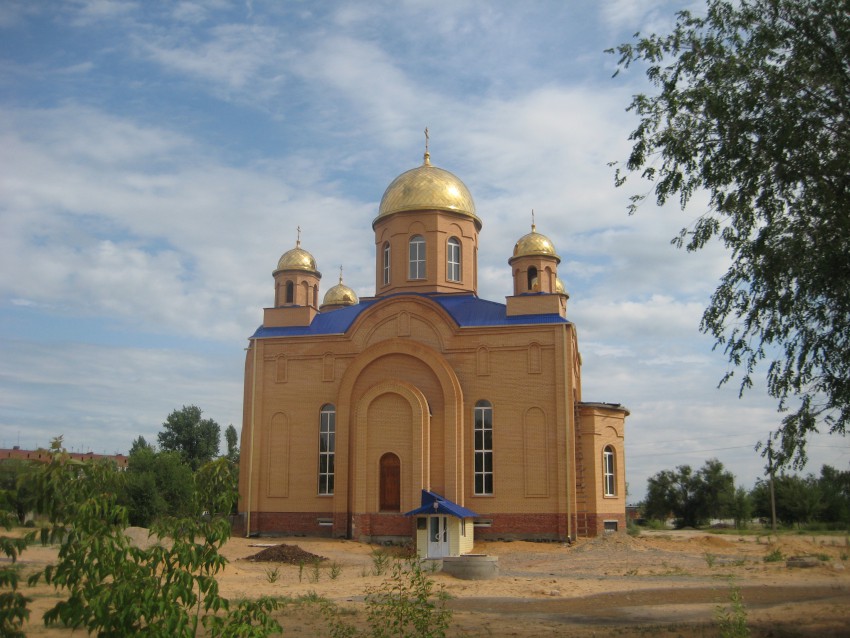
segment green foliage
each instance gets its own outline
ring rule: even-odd
[[[375,575],[379,576],[385,574],[392,560],[388,553],[380,549],[372,550],[371,556],[372,558],[372,570]]]
[[[0,635],[16,638],[24,636],[22,625],[30,616],[28,605],[33,599],[24,596],[17,590],[20,578],[19,568],[16,562],[20,554],[34,538],[36,532],[31,532],[23,537],[12,537],[0,534],[0,552],[12,562],[0,565]],[[6,531],[11,530],[18,517],[16,512],[9,511],[15,507],[9,505],[14,499],[13,490],[0,490],[0,524]]]
[[[239,460],[238,434],[236,428],[230,423],[225,430],[225,439],[227,447],[226,458],[233,463],[238,464]]]
[[[780,562],[784,560],[784,556],[779,548],[774,548],[763,557],[763,562],[767,563],[772,562]]]
[[[162,518],[151,529],[158,542],[149,549],[136,548],[124,532],[128,524],[127,509],[119,504],[116,496],[122,475],[109,466],[72,462],[57,441],[52,450],[53,460],[39,470],[38,482],[45,495],[39,503],[50,524],[49,536],[61,542],[57,561],[29,579],[32,584],[42,579],[68,595],[44,614],[45,624],[60,624],[100,635],[196,636],[202,625],[210,636],[266,636],[281,629],[270,613],[278,606],[275,600],[243,601],[234,606],[219,594],[215,576],[227,563],[219,551],[231,534],[227,517],[236,494],[232,469],[225,458],[206,465],[197,472],[191,510],[186,517]]]
[[[664,470],[648,479],[647,495],[644,506],[644,513],[649,519],[665,520],[671,513],[676,519],[678,527],[697,527],[712,518],[725,518],[732,510],[736,494],[733,474],[724,470],[722,463],[715,459],[707,460],[699,471],[695,472],[687,465],[680,466],[673,470]]]
[[[624,171],[618,167],[614,183],[620,187],[633,172],[652,183],[657,204],[676,198],[684,209],[698,192],[707,194],[708,203],[692,227],[683,229],[673,243],[695,252],[716,238],[731,252],[731,262],[703,315],[700,330],[713,336],[732,364],[721,384],[741,372],[740,393],[751,387],[755,371],[766,369],[767,390],[783,410],[791,409],[776,436],[781,448],[774,458],[781,464],[805,465],[805,438],[823,423],[831,433],[844,434],[850,417],[850,256],[850,219],[846,213],[850,194],[850,128],[845,115],[850,111],[850,13],[844,0],[708,0],[704,18],[680,11],[671,34],[643,36],[609,51],[619,55],[619,72],[641,63],[654,92],[635,95],[629,107],[640,119],[630,138],[633,145]],[[631,213],[647,195],[632,196]]]
[[[753,516],[753,502],[748,491],[744,488],[740,486],[735,489],[735,492],[729,506],[729,513],[734,520],[736,530],[741,530],[746,529]]]
[[[266,578],[269,583],[272,584],[276,583],[280,577],[280,571],[278,567],[273,567],[264,569]]]
[[[738,587],[734,586],[730,583],[730,608],[726,609],[722,606],[718,605],[716,609],[715,616],[720,632],[721,638],[746,638],[750,636],[750,631],[747,622],[747,612],[743,602],[743,598]]]
[[[32,478],[35,462],[21,459],[3,459],[0,463],[0,488],[3,494],[3,506],[7,512],[14,513],[20,524],[24,523],[27,515],[34,507],[36,500],[35,486]]]
[[[363,633],[343,621],[334,606],[327,604],[323,605],[323,613],[329,625],[329,635],[333,638],[444,638],[448,631],[453,613],[445,606],[449,596],[441,589],[435,590],[434,583],[423,570],[418,559],[411,558],[403,561],[393,561],[389,577],[378,586],[367,590],[366,603],[369,630]]]
[[[184,406],[179,410],[174,410],[167,418],[163,425],[163,431],[158,434],[158,442],[161,450],[177,452],[194,471],[217,456],[219,449],[220,427],[213,419],[202,419],[202,410],[196,406]]]
[[[820,480],[810,474],[804,477],[793,475],[782,474],[775,477],[774,486],[777,519],[785,525],[808,525],[818,521],[831,520],[843,514],[842,506],[846,507],[846,501],[836,494],[834,485],[828,480]],[[771,513],[769,481],[758,480],[751,494],[757,515],[769,520]],[[827,510],[828,501],[836,510]],[[825,498],[825,493],[830,495],[829,499]],[[828,471],[827,476],[833,476]]]
[[[157,452],[149,446],[142,446],[130,452],[121,503],[127,507],[130,525],[148,527],[159,518],[165,516],[178,517],[187,516],[193,509],[193,474],[191,468],[185,463],[177,452]]]

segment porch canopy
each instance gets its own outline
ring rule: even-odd
[[[477,517],[477,513],[453,502],[436,493],[423,489],[421,492],[421,507],[405,513],[405,516],[426,515],[450,515],[461,519]]]

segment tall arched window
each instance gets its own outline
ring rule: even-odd
[[[385,285],[390,283],[390,267],[391,253],[390,246],[389,242],[385,242],[383,246],[383,284]]]
[[[451,237],[448,241],[447,246],[447,280],[461,282],[461,245],[459,240],[455,237]]]
[[[425,239],[420,235],[414,235],[409,242],[409,279],[426,279]]]
[[[285,291],[285,303],[294,303],[294,283],[291,281],[287,281]]]
[[[400,481],[400,460],[398,456],[393,453],[387,452],[380,458],[379,497],[379,505],[380,511],[400,511],[400,494],[401,490]]]
[[[493,419],[493,409],[490,402],[482,400],[476,403],[474,413],[474,494],[479,495],[493,495],[493,443],[492,439]]]
[[[615,454],[612,446],[606,446],[603,451],[603,472],[604,496],[616,496]]]
[[[318,491],[319,495],[332,495],[334,491],[334,466],[335,444],[335,407],[331,404],[327,404],[322,407],[320,415],[319,448],[319,458]]]

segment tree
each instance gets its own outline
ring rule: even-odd
[[[619,54],[618,73],[637,61],[647,64],[646,75],[657,92],[635,95],[628,109],[640,119],[629,139],[634,143],[624,171],[617,167],[615,182],[620,187],[633,172],[654,184],[654,198],[659,205],[676,196],[684,209],[699,190],[708,194],[708,205],[692,227],[683,229],[673,243],[695,252],[717,237],[731,253],[731,262],[702,317],[701,330],[712,335],[732,365],[720,384],[742,371],[739,393],[752,386],[753,375],[766,359],[767,390],[787,414],[774,438],[781,444],[775,460],[801,468],[806,462],[805,439],[823,423],[831,433],[845,435],[850,414],[850,217],[847,213],[850,191],[850,15],[845,0],[708,0],[704,18],[680,11],[671,34],[643,36],[609,51]],[[629,208],[632,213],[647,195],[636,195]]]
[[[235,427],[231,424],[225,429],[225,438],[227,446],[227,451],[226,458],[233,463],[239,463],[238,434]]]
[[[179,410],[174,410],[167,418],[163,425],[164,430],[158,434],[159,445],[162,450],[178,452],[185,462],[189,464],[193,471],[218,455],[220,434],[220,427],[213,419],[201,419],[202,411],[196,406],[184,406]]]
[[[798,525],[810,523],[821,519],[825,510],[821,490],[816,478],[810,474],[805,477],[783,473],[775,477],[774,485],[777,519],[785,525]],[[758,479],[752,493],[756,514],[763,518],[770,518],[770,505],[769,484],[765,481]]]
[[[204,627],[205,635],[216,637],[233,636],[261,637],[280,632],[280,625],[270,614],[279,605],[274,599],[244,600],[234,604],[220,595],[215,575],[228,563],[219,551],[231,534],[227,514],[237,493],[230,464],[224,459],[204,465],[194,476],[193,508],[190,517],[161,519],[152,529],[157,542],[147,550],[133,546],[125,532],[128,522],[125,509],[117,502],[116,492],[124,474],[105,464],[74,462],[57,443],[52,449],[52,460],[39,471],[43,510],[51,525],[46,534],[61,543],[56,564],[48,566],[29,578],[30,585],[41,579],[68,595],[44,614],[45,625],[56,624],[102,636],[128,636],[133,635],[193,637]]]
[[[647,495],[643,510],[648,519],[665,520],[671,513],[676,519],[676,526],[681,527],[698,527],[712,518],[723,518],[733,512],[735,499],[734,478],[732,474],[724,470],[722,463],[715,459],[707,460],[699,471],[694,472],[689,465],[678,466],[675,470],[664,470],[648,479]]]
[[[192,507],[193,491],[192,485],[193,481],[192,471],[177,452],[164,451],[156,452],[149,446],[133,447],[130,454],[120,503],[127,507],[130,524],[135,526],[146,527],[161,517],[166,516],[176,517],[188,515]]]

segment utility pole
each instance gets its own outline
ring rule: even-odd
[[[774,470],[772,454],[772,431],[769,435],[767,446],[768,466],[770,492],[771,508],[772,530],[775,535],[776,532],[776,509],[775,502],[774,479]]]

